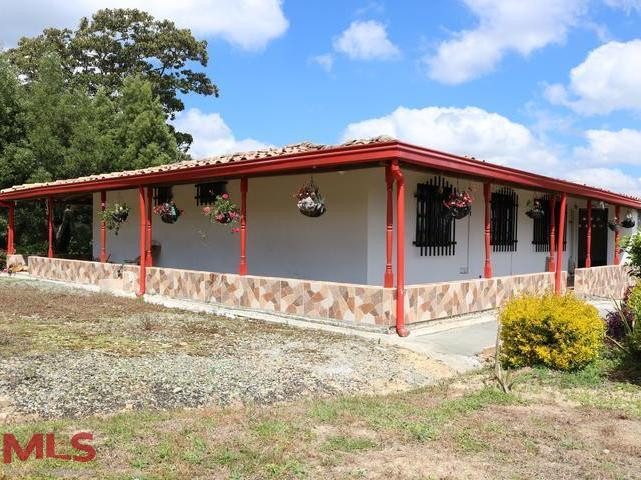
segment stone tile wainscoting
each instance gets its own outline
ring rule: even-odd
[[[447,282],[408,286],[406,297],[406,319],[408,323],[422,322],[497,308],[512,296],[522,293],[543,293],[554,289],[554,273],[549,272],[528,274],[453,282]],[[566,284],[567,273],[563,272],[562,285]]]
[[[628,273],[628,268],[624,265],[609,265],[589,268],[579,268],[575,269],[574,285],[574,290],[577,295],[607,298],[622,299],[627,288],[636,282]]]
[[[201,301],[232,308],[249,309],[338,323],[346,323],[364,328],[391,327],[395,324],[395,289],[373,286],[230,274],[155,267],[149,267],[147,271],[147,294],[172,298]],[[406,323],[411,324],[496,308],[513,295],[520,293],[541,293],[554,288],[554,273],[534,274],[408,286],[406,290]],[[40,257],[28,257],[30,275],[40,278],[101,286],[119,280],[122,291],[137,292],[139,266],[124,265]]]

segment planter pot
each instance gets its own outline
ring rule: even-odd
[[[225,214],[223,214],[223,218],[221,219],[215,219],[216,222],[225,225],[230,224],[233,220],[231,216],[227,213]]]
[[[173,224],[177,221],[180,216],[180,210],[176,208],[172,203],[168,207],[168,212],[160,214],[161,222],[169,224]]]
[[[621,222],[621,226],[625,228],[633,228],[635,225],[635,221],[631,219],[625,219]]]
[[[308,197],[299,201],[297,204],[300,213],[308,217],[313,217],[311,218],[319,217],[326,212],[326,208],[323,202],[319,202]]]
[[[540,219],[544,217],[544,210],[531,209],[525,212],[528,217],[535,220]]]
[[[608,224],[608,228],[612,231],[616,232],[619,231],[620,225],[611,221],[609,221]]]
[[[447,208],[447,214],[451,217],[457,220],[462,219],[469,215],[471,212],[471,205],[466,205],[468,206],[460,207],[452,206]]]
[[[112,216],[113,220],[117,223],[122,223],[126,221],[128,217],[129,212],[126,210],[124,211],[112,214]]]

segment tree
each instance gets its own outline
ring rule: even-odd
[[[85,89],[89,95],[96,95],[101,89],[108,97],[120,94],[128,77],[138,75],[151,83],[153,94],[158,96],[166,116],[173,119],[176,112],[184,110],[184,104],[177,95],[193,92],[204,95],[218,95],[218,88],[205,73],[192,70],[189,66],[195,62],[204,67],[208,64],[207,42],[196,40],[188,29],[178,29],[173,22],[155,20],[150,14],[134,9],[103,9],[94,14],[91,19],[82,18],[76,30],[49,28],[35,38],[22,38],[16,47],[7,52],[8,58],[27,82],[35,81],[42,75],[40,69],[42,57],[54,53],[59,56],[65,77],[72,85]],[[193,139],[188,133],[174,132],[180,148],[186,150]]]

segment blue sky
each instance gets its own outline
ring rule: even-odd
[[[192,154],[199,156],[306,140],[335,144],[350,137],[390,134],[411,142],[630,193],[641,194],[641,18],[641,0],[539,0],[532,2],[497,0],[433,0],[429,1],[351,0],[185,0],[178,2],[143,0],[80,0],[64,7],[52,0],[9,1],[0,20],[0,40],[10,46],[20,34],[33,35],[47,25],[68,26],[101,6],[135,6],[193,29],[197,37],[208,39],[211,60],[207,71],[221,89],[221,98],[186,96],[187,110],[176,119],[178,127],[192,132],[195,138]]]

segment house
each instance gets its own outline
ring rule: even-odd
[[[621,297],[630,280],[617,245],[621,235],[636,232],[641,201],[630,196],[412,145],[385,136],[333,146],[305,143],[147,168],[44,183],[21,185],[0,191],[0,205],[9,209],[9,254],[15,254],[13,222],[15,202],[47,201],[51,213],[53,203],[80,197],[93,197],[94,262],[58,258],[53,248],[53,220],[49,214],[49,256],[26,258],[31,276],[120,288],[141,295],[159,295],[210,302],[234,309],[251,309],[366,328],[394,328],[401,335],[421,322],[494,308],[517,292],[563,291],[568,287],[585,296]],[[234,234],[224,225],[212,224],[202,211],[223,191],[241,208],[239,232]],[[301,216],[294,194],[311,181],[325,199],[326,212],[317,217]],[[127,203],[132,210],[117,236],[107,230],[98,213],[113,203]],[[162,223],[152,209],[172,198],[182,213],[175,224]],[[446,207],[449,200],[461,199],[464,191],[471,196],[471,211]]]

